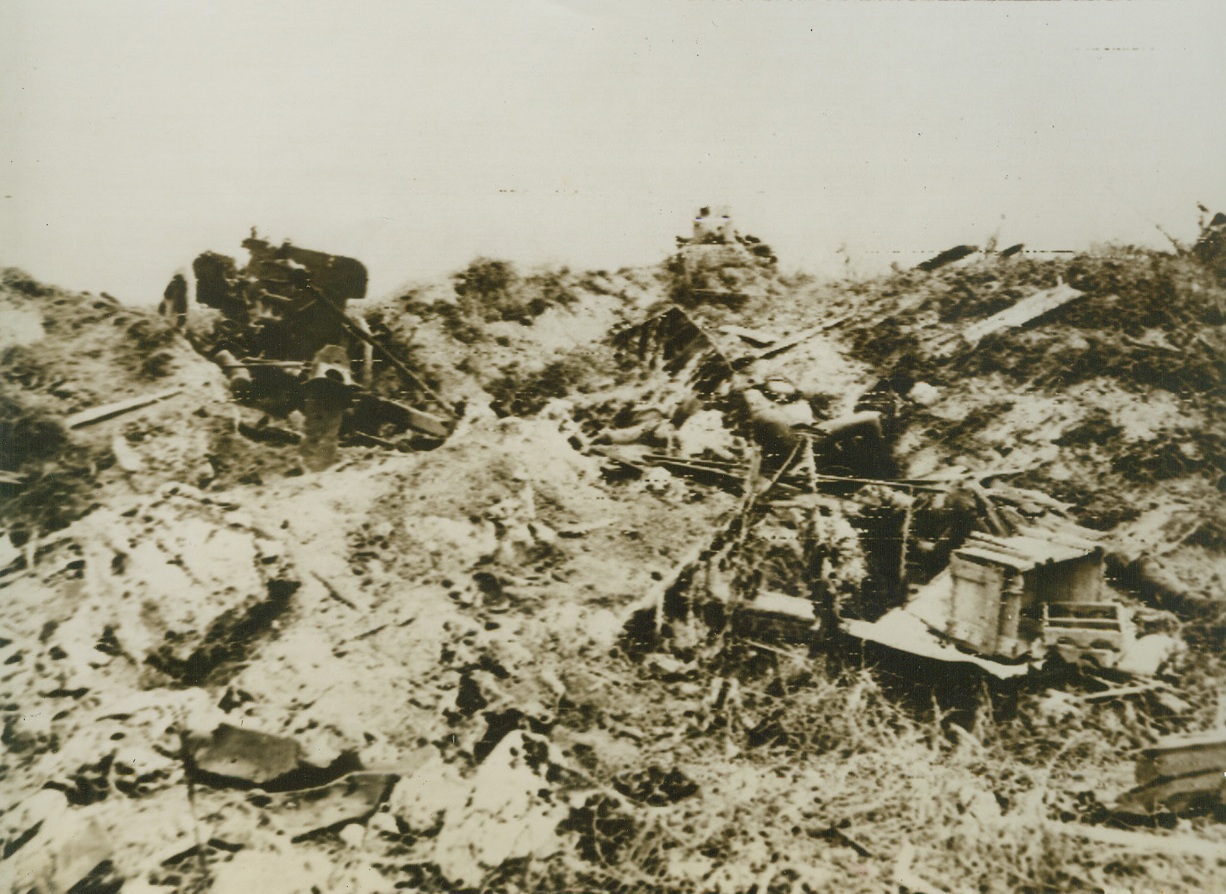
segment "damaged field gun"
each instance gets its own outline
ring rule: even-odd
[[[193,339],[197,349],[221,366],[236,399],[280,418],[299,410],[303,417],[300,439],[305,464],[312,469],[326,468],[333,460],[339,437],[351,437],[362,443],[385,446],[433,446],[449,437],[455,423],[455,412],[426,382],[372,334],[364,321],[347,313],[348,302],[366,297],[368,272],[360,260],[301,248],[287,241],[276,247],[253,231],[242,243],[250,258],[240,269],[232,257],[206,250],[193,261],[197,303],[220,313],[209,333]],[[401,383],[390,395],[386,386],[376,393],[376,373],[381,365],[393,368]]]

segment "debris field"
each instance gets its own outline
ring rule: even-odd
[[[784,272],[767,244],[736,232],[727,209],[703,208],[672,256],[654,268],[578,272],[479,258],[450,278],[369,299],[361,263],[250,236],[246,264],[208,250],[197,259],[193,302],[172,282],[160,313],[2,273],[0,346],[0,706],[3,718],[0,876],[14,892],[728,892],[1194,892],[1226,887],[1226,600],[1226,271],[1214,222],[1197,245],[1164,252],[1112,245],[1060,259],[963,245],[910,270],[833,283]]]

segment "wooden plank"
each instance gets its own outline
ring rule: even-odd
[[[997,827],[1003,830],[1015,829],[1025,832],[1040,830],[1046,833],[1078,838],[1106,845],[1125,848],[1134,853],[1155,853],[1167,855],[1185,855],[1213,861],[1226,859],[1226,850],[1219,842],[1186,834],[1158,834],[1106,827],[1054,821],[1042,821],[1035,823],[1030,817],[1008,817]]]
[[[1226,781],[1221,770],[1212,770],[1207,772],[1168,779],[1158,779],[1126,792],[1118,801],[1117,808],[1125,812],[1152,813],[1163,807],[1174,813],[1181,813],[1197,806],[1206,806],[1215,803],[1226,803],[1223,797]]]
[[[774,344],[779,340],[776,336],[761,331],[734,325],[719,326],[718,330],[722,333],[738,337],[752,346],[758,348],[766,348]]]
[[[1226,730],[1214,733],[1192,737],[1169,738],[1161,740],[1154,746],[1142,750],[1142,755],[1138,762],[1137,779],[1142,782],[1161,777],[1173,777],[1213,770],[1226,772]]]
[[[948,635],[989,656],[996,654],[998,644],[1000,607],[1004,588],[1004,572],[997,564],[986,565],[964,560],[956,553],[951,557],[950,568],[953,578]]]
[[[309,365],[309,361],[281,361],[258,359],[244,359],[232,362],[219,362],[218,366],[224,370],[267,368],[274,368],[301,371]]]
[[[174,388],[152,394],[131,398],[94,407],[66,417],[65,424],[68,429],[76,429],[90,425],[141,409],[179,394],[182,389]]]
[[[1085,694],[1078,697],[1079,701],[1093,703],[1144,695],[1154,691],[1158,688],[1158,684],[1149,683],[1134,686],[1113,688],[1097,692]]]
[[[1065,284],[1061,284],[1055,288],[1040,292],[1023,299],[1012,306],[963,330],[963,338],[972,345],[977,345],[985,336],[1004,329],[1019,327],[1070,302],[1084,293]]]
[[[449,436],[451,431],[451,426],[448,420],[414,407],[406,406],[409,426],[417,431],[434,437],[445,438]]]
[[[812,327],[778,342],[753,356],[753,360],[769,359],[785,352],[811,338],[851,320],[853,314],[848,313]]]

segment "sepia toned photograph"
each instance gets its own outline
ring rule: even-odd
[[[1197,894],[1226,890],[1226,556],[1226,7],[1214,0],[666,0],[183,0],[7,0],[0,16],[0,894]]]

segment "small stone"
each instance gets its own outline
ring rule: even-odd
[[[342,828],[338,834],[340,838],[348,847],[356,849],[362,845],[366,831],[364,827],[357,823],[350,823]]]
[[[197,486],[204,489],[216,479],[216,470],[210,461],[204,459],[195,469],[193,474]]]
[[[389,812],[376,812],[367,822],[367,829],[378,834],[395,835],[399,835],[399,828],[393,815]],[[345,828],[352,828],[352,825]]]

